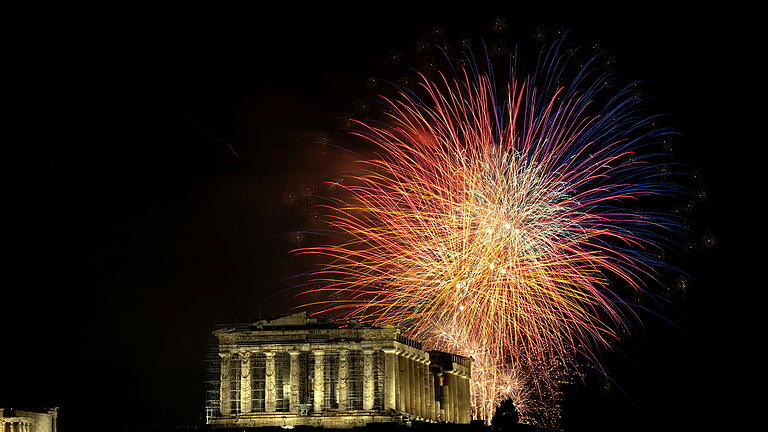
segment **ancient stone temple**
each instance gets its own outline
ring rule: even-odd
[[[0,408],[0,432],[57,432],[57,424],[58,408],[30,409],[25,410],[9,408]]]
[[[352,322],[334,323],[308,318],[305,312],[269,321],[223,326],[213,332],[213,357],[209,364],[210,375],[206,411],[207,423],[215,427],[295,426],[299,425],[347,428],[378,422],[400,422],[409,421],[470,423],[470,390],[471,359],[449,353],[422,350],[420,343],[403,337],[397,328],[388,326],[374,327]]]

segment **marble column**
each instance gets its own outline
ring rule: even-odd
[[[421,365],[419,357],[414,356],[411,361],[412,361],[413,371],[412,375],[413,379],[413,387],[412,389],[414,397],[414,406],[413,411],[415,415],[419,418],[423,418],[424,414],[422,410],[422,405],[423,401],[422,397],[421,372]]]
[[[467,388],[466,384],[467,380],[465,380],[463,374],[459,379],[460,384],[461,382],[459,397],[461,400],[461,423],[469,423],[467,420]]]
[[[433,375],[429,371],[429,364],[427,365],[428,385],[428,398],[430,405],[429,409],[430,419],[434,421],[438,421],[438,416],[436,396],[435,391],[435,379]]]
[[[460,384],[459,389],[460,391],[458,396],[460,400],[460,418],[462,423],[468,423],[466,416],[467,409],[468,405],[467,406],[466,388],[465,383],[466,381],[462,375],[459,379]]]
[[[374,351],[370,350],[363,350],[363,410],[372,410],[374,405]]]
[[[448,373],[443,373],[443,396],[445,400],[441,405],[445,411],[445,421],[449,422],[453,422],[453,400],[451,392],[453,391],[453,383],[451,379],[452,375]]]
[[[459,420],[458,415],[459,410],[458,389],[458,376],[451,374],[450,376],[451,386],[450,384],[451,394],[450,393],[451,401],[451,408],[453,421],[458,424]]]
[[[419,369],[421,369],[421,363],[419,362],[419,358],[414,355],[411,360],[413,367],[413,413],[416,414],[416,417],[423,417],[421,410],[421,389],[419,373]]]
[[[451,391],[451,399],[453,402],[453,416],[454,422],[459,423],[460,419],[461,411],[461,401],[459,398],[459,375],[454,375],[450,378],[453,382],[453,388]]]
[[[289,351],[290,358],[289,387],[290,391],[289,400],[289,412],[298,412],[299,408],[300,386],[300,351]]]
[[[423,359],[417,357],[415,361],[417,382],[416,380],[417,387],[418,405],[419,416],[423,419],[426,418],[426,395],[424,390]]]
[[[314,350],[313,352],[315,361],[314,370],[314,376],[313,391],[314,395],[313,402],[313,412],[317,413],[322,412],[324,396],[324,350]]]
[[[448,375],[444,372],[438,372],[438,378],[437,383],[440,390],[440,421],[444,422],[448,421]]]
[[[397,390],[397,385],[398,369],[396,351],[394,348],[384,348],[384,367],[385,371],[384,390],[384,410],[393,410],[397,408],[397,400],[396,396]]]
[[[459,375],[455,375],[456,385],[456,403],[457,413],[456,415],[457,419],[457,423],[463,423],[464,406],[463,389],[463,378]]]
[[[456,375],[456,379],[457,385],[456,384],[457,410],[457,423],[464,423],[464,408],[463,385],[463,379],[460,375]]]
[[[419,380],[419,375],[418,370],[420,365],[418,361],[418,357],[416,355],[412,355],[410,360],[411,370],[411,382],[412,404],[412,412],[417,418],[421,417],[420,407],[421,401],[420,403]]]
[[[420,417],[419,410],[419,382],[418,363],[416,363],[416,356],[413,353],[408,359],[408,370],[410,374],[410,378],[408,381],[409,387],[409,392],[411,395],[411,414],[417,417]]]
[[[468,424],[471,420],[471,409],[470,400],[469,381],[466,377],[462,377],[462,389],[463,411],[464,409],[463,416],[463,421]]]
[[[467,422],[471,422],[473,418],[472,402],[473,402],[472,396],[471,379],[471,375],[468,375],[465,379],[465,385],[467,397],[467,405],[466,410]]]
[[[338,409],[341,411],[349,411],[349,406],[348,392],[349,388],[349,380],[348,373],[349,369],[348,365],[349,357],[348,350],[342,349],[337,351],[339,355],[338,372]]]
[[[240,372],[241,372],[240,385],[240,413],[250,413],[252,410],[251,373],[251,352],[240,352],[241,365]]]
[[[412,413],[412,397],[411,386],[412,382],[411,377],[411,363],[409,354],[405,353],[402,356],[404,367],[404,376],[401,395],[402,394],[404,401],[404,411],[408,413]]]
[[[275,412],[276,408],[277,391],[276,384],[274,352],[265,352],[265,412]]]
[[[407,394],[404,387],[407,380],[405,372],[405,363],[406,359],[402,356],[402,351],[398,351],[396,358],[398,366],[398,375],[397,398],[397,409],[402,412],[406,412],[406,396]]]
[[[453,375],[453,380],[454,384],[452,394],[453,399],[454,403],[453,405],[454,409],[454,414],[455,422],[458,423],[461,421],[460,416],[461,411],[460,386],[460,377],[457,375]]]
[[[421,403],[422,417],[426,419],[430,417],[429,412],[429,408],[432,406],[429,402],[428,393],[428,389],[426,365],[426,360],[422,359],[419,366],[420,378],[419,382],[421,394]]]
[[[454,409],[454,417],[456,423],[461,423],[461,395],[460,390],[461,380],[459,375],[453,375],[452,379],[454,384],[452,392],[452,396],[454,403],[453,405]]]
[[[419,375],[418,368],[419,364],[416,361],[416,356],[411,353],[411,356],[409,364],[411,368],[411,379],[409,380],[411,384],[411,414],[412,412],[416,418],[420,417],[419,412]]]
[[[463,382],[465,395],[466,399],[465,400],[465,422],[470,423],[472,419],[472,399],[470,383],[470,377],[468,376],[463,378]]]
[[[231,411],[230,394],[230,367],[231,353],[219,353],[221,358],[220,377],[220,411],[221,415],[229,415]]]
[[[423,367],[424,375],[424,379],[423,383],[424,387],[425,403],[426,417],[432,420],[432,415],[433,397],[430,391],[430,383],[431,381],[429,371],[429,360],[425,360]]]

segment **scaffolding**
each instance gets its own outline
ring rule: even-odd
[[[219,346],[218,339],[211,332],[207,338],[206,349],[204,359],[204,397],[205,403],[204,407],[206,423],[220,414],[221,410],[220,385],[221,375],[221,359],[219,355]]]
[[[258,411],[264,411],[266,408],[265,404],[266,402],[265,392],[266,388],[266,381],[265,377],[266,371],[266,356],[262,354],[255,354],[251,356],[251,374],[252,382],[251,391],[252,409]]]

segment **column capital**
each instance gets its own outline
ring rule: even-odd
[[[398,350],[396,348],[392,347],[384,347],[380,350],[387,354],[397,354],[398,352]]]
[[[253,353],[252,351],[248,350],[242,350],[238,352],[239,357],[243,360],[247,360],[250,359],[250,358]]]
[[[228,359],[232,357],[232,353],[230,352],[218,352],[219,356],[223,359]]]
[[[263,352],[266,357],[273,357],[275,354],[275,352],[271,351],[265,351]]]
[[[292,351],[288,351],[289,355],[294,356],[301,354],[301,351],[295,350],[290,350]]]

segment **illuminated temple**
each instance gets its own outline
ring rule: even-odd
[[[404,337],[397,328],[389,326],[374,327],[352,322],[345,323],[329,322],[308,318],[305,312],[269,321],[223,326],[213,332],[206,407],[207,423],[213,427],[306,426],[321,426],[331,428],[352,428],[370,423],[411,421],[469,423],[471,416],[469,383],[472,359],[448,353],[422,350],[420,343]]]

